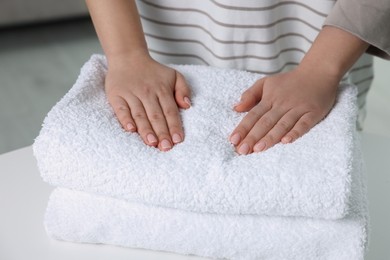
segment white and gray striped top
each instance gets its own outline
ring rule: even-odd
[[[138,0],[137,5],[149,50],[153,58],[163,63],[188,64],[200,64],[226,68],[233,68],[256,72],[268,75],[289,70],[298,65],[320,31],[327,16],[335,4],[335,0],[239,0]],[[360,113],[358,123],[360,127],[365,116],[365,99],[373,77],[372,56],[364,54],[344,78],[358,86],[359,90],[359,103]]]

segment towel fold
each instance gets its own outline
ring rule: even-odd
[[[347,215],[350,210],[351,184],[351,173],[353,166],[353,151],[356,144],[353,140],[357,112],[355,87],[346,85],[341,87],[336,104],[328,116],[300,139],[288,145],[278,144],[265,152],[241,156],[235,153],[227,137],[244,116],[232,110],[233,104],[237,102],[244,90],[252,85],[261,75],[242,71],[212,68],[205,66],[172,66],[184,75],[192,89],[192,108],[180,111],[184,127],[185,140],[168,152],[162,152],[154,148],[146,146],[137,134],[123,131],[106,98],[104,90],[104,80],[107,68],[104,56],[94,55],[84,66],[75,85],[53,108],[45,119],[42,129],[33,146],[42,178],[52,185],[125,200],[130,203],[143,203],[142,209],[151,210],[146,205],[157,206],[203,213],[234,214],[250,214],[274,216],[300,216],[330,219],[338,219]],[[111,199],[85,196],[81,202],[106,200],[116,205],[107,207],[113,209],[124,203]],[[320,230],[327,225],[333,229],[331,222],[320,222]],[[124,206],[124,212],[131,212],[135,204]],[[283,220],[279,223],[292,224],[301,220]],[[249,223],[255,222],[255,217],[247,217]],[[104,211],[91,206],[91,210]],[[264,230],[271,232],[272,228]]]
[[[45,226],[49,235],[57,239],[75,242],[90,243],[102,243],[137,248],[142,248],[174,252],[182,254],[193,254],[206,257],[239,260],[256,260],[260,259],[275,260],[285,259],[294,260],[363,260],[367,241],[367,218],[368,214],[364,183],[361,170],[361,154],[357,149],[357,154],[353,177],[350,210],[345,218],[337,220],[328,220],[299,217],[277,217],[246,215],[235,215],[199,213],[161,207],[150,206],[140,203],[132,202],[81,192],[58,188],[51,195],[45,218]]]

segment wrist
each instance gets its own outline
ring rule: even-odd
[[[312,60],[309,58],[305,58],[297,67],[297,71],[304,75],[315,80],[319,80],[324,81],[331,83],[330,86],[338,85],[344,75],[344,71],[340,69],[334,64],[329,64],[325,61],[316,60]]]
[[[331,80],[336,83],[340,81],[344,75],[364,52],[367,48],[369,44],[348,32],[338,28],[330,26],[325,26],[320,32],[309,50],[298,67],[303,70],[311,73],[316,76],[326,80]]]
[[[149,61],[153,60],[150,55],[147,49],[140,49],[130,51],[113,53],[107,53],[106,56],[108,61],[109,67],[122,67],[126,65],[133,64],[142,64]]]
[[[336,93],[340,82],[342,78],[339,73],[332,70],[332,69],[328,70],[324,67],[320,65],[316,64],[312,64],[304,62],[296,67],[295,71],[297,78],[301,79],[300,83],[301,82],[308,84],[319,91],[325,91],[321,93]]]

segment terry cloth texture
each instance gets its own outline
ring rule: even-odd
[[[219,69],[203,66],[172,66],[184,75],[192,88],[192,108],[181,111],[186,139],[167,153],[145,145],[136,133],[124,132],[107,101],[103,86],[108,64],[103,56],[95,55],[85,64],[75,85],[50,111],[33,146],[34,151],[43,179],[58,188],[51,195],[45,218],[45,228],[51,237],[62,240],[86,243],[100,243],[197,255],[215,258],[239,259],[346,260],[362,260],[367,243],[368,215],[361,152],[355,125],[357,111],[355,86],[345,85],[340,87],[336,104],[327,117],[294,143],[285,145],[280,144],[262,153],[240,156],[235,153],[227,137],[245,114],[235,113],[232,108],[244,90],[252,85],[261,75],[235,70]]]
[[[192,108],[181,111],[186,139],[168,152],[161,152],[157,148],[146,146],[137,133],[124,132],[106,98],[103,85],[107,66],[103,56],[94,56],[84,66],[75,85],[49,113],[45,120],[41,131],[34,144],[34,151],[43,180],[53,185],[145,204],[205,213],[230,214],[252,214],[274,216],[302,216],[329,219],[338,219],[347,215],[349,208],[353,159],[355,125],[357,112],[356,103],[356,88],[346,85],[340,88],[337,102],[329,115],[309,132],[293,143],[285,145],[279,144],[264,152],[241,156],[236,154],[228,139],[229,134],[245,115],[232,110],[233,104],[238,101],[243,91],[254,83],[261,76],[253,73],[202,66],[172,66],[183,74],[193,89]]]
[[[337,220],[328,220],[299,217],[274,217],[254,215],[237,215],[198,213],[161,207],[149,206],[141,203],[137,203],[60,188],[56,189],[51,195],[45,218],[45,226],[48,234],[54,238],[73,242],[110,244],[135,248],[143,248],[174,252],[182,254],[193,254],[205,257],[244,260],[257,260],[261,259],[274,260],[286,259],[293,260],[363,260],[367,241],[368,210],[365,197],[366,191],[362,174],[362,163],[361,152],[357,146],[355,155],[351,203],[351,210],[345,218]]]

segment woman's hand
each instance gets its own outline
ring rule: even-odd
[[[318,35],[313,44],[297,68],[293,71],[263,78],[255,83],[252,87],[243,93],[242,100],[235,108],[239,112],[250,111],[239,124],[230,137],[230,141],[236,146],[239,154],[246,154],[253,152],[263,151],[279,142],[286,143],[292,142],[307,132],[329,113],[335,101],[338,84],[342,77],[368,47],[369,44],[353,34],[338,28],[330,26],[324,26]]]
[[[165,151],[171,149],[173,145],[184,140],[184,134],[178,107],[183,108],[190,108],[190,90],[183,76],[178,72],[155,61],[147,55],[134,55],[131,57],[123,57],[116,59],[111,59],[105,83],[105,88],[108,99],[120,123],[125,130],[133,132],[137,131],[146,144],[152,146],[157,146],[160,150]]]
[[[294,141],[307,132],[315,125],[326,116],[331,109],[335,101],[339,79],[320,75],[313,74],[298,67],[298,68],[292,71],[271,76],[260,79],[251,87],[242,94],[241,101],[234,107],[237,112],[244,112],[249,111],[232,133],[229,138],[236,147],[238,154],[246,154],[263,151],[280,142],[285,143],[289,143]]]
[[[164,151],[168,150],[176,143],[181,142],[184,138],[181,120],[179,116],[178,106],[184,108],[190,108],[190,91],[182,75],[174,70],[154,61],[149,55],[139,15],[135,1],[121,0],[112,1],[98,0],[86,0],[87,4],[100,41],[108,60],[109,67],[105,84],[105,88],[108,99],[123,128],[128,131],[137,131],[147,145],[155,146]]]

